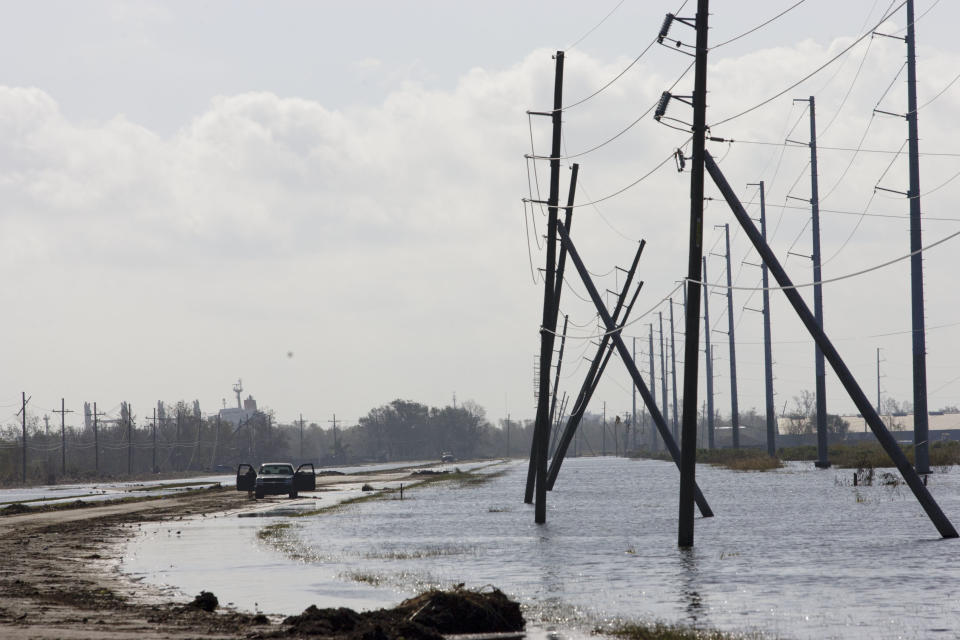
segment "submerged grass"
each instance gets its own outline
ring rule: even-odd
[[[781,459],[769,456],[766,452],[760,449],[698,449],[696,454],[697,462],[707,464],[724,467],[736,471],[766,471],[783,467],[783,463]],[[650,452],[646,450],[632,452],[631,457],[647,458],[672,461],[669,452]]]
[[[894,466],[893,462],[878,442],[863,442],[854,444],[836,444],[828,447],[828,458],[833,466],[843,468],[873,468]],[[960,464],[960,441],[937,441],[931,443],[929,447],[930,465],[937,467],[945,467]],[[778,457],[783,460],[797,460],[804,461],[817,459],[817,448],[811,445],[807,446],[783,448],[778,450]],[[914,445],[902,443],[901,448],[910,463],[914,464]]]
[[[627,640],[730,640],[754,637],[759,638],[759,635],[744,635],[739,633],[735,635],[713,630],[705,630],[683,625],[671,625],[659,622],[651,624],[626,623],[615,626],[611,629],[605,628],[598,628],[593,631],[599,634],[610,635]]]

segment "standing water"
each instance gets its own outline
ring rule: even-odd
[[[663,622],[789,638],[951,638],[960,624],[960,540],[942,540],[906,486],[850,486],[851,470],[818,470],[799,462],[771,472],[736,472],[705,466],[698,467],[698,482],[717,517],[696,520],[696,546],[688,551],[676,548],[678,470],[670,463],[607,457],[568,459],[548,500],[547,524],[534,525],[532,507],[521,503],[527,464],[514,462],[476,472],[491,475],[486,482],[442,482],[410,490],[403,501],[394,498],[358,503],[315,516],[261,520],[255,526],[288,523],[266,536],[252,535],[253,520],[220,519],[194,523],[196,535],[162,535],[149,529],[131,545],[124,568],[149,582],[182,586],[188,592],[215,576],[228,591],[217,596],[251,610],[255,601],[267,612],[297,613],[308,604],[386,606],[430,587],[495,585],[522,603],[529,621],[579,632],[616,622]],[[936,473],[929,488],[949,518],[960,525],[960,473]],[[263,604],[265,583],[289,585],[287,595]],[[231,556],[225,537],[248,545],[242,560]],[[205,559],[199,575],[190,557]],[[177,544],[190,545],[191,552],[181,556]],[[339,592],[349,601],[334,602]]]

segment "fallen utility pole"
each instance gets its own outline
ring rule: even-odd
[[[585,413],[613,351],[610,342],[610,337],[608,333],[602,338],[577,397],[576,403],[555,451],[548,470],[547,489],[552,490],[569,446]],[[615,306],[613,316],[615,322],[619,320],[620,314],[624,307],[624,301],[631,285],[641,256],[646,243],[642,239],[630,267]],[[628,317],[642,286],[642,282],[636,290],[630,302],[625,306],[624,323]]]
[[[622,361],[628,370],[656,425],[665,444],[676,464],[680,466],[681,452],[672,437],[664,417],[657,408],[650,391],[643,382],[641,374],[632,360],[621,335],[622,326],[617,326],[604,304],[585,266],[579,256],[565,227],[558,224],[558,232],[561,241],[566,245],[568,253],[580,276]],[[691,490],[691,495],[703,517],[711,517],[713,513],[695,482]],[[694,441],[690,448],[695,448],[696,409],[693,410]]]
[[[710,340],[711,332],[709,317],[709,288],[704,285],[703,290],[705,353],[705,366],[707,405],[707,432],[708,448],[712,450],[715,446],[714,401],[713,376],[713,357]],[[708,283],[707,274],[706,257],[702,257],[702,282]]]
[[[723,195],[733,213],[764,261],[768,265],[776,280],[801,320],[828,360],[837,376],[879,442],[898,469],[919,502],[943,538],[957,538],[958,533],[942,511],[884,424],[839,354],[816,320],[776,257],[764,241],[710,154],[705,153],[706,169]]]

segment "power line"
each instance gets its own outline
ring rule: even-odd
[[[839,53],[797,81],[776,94],[752,106],[745,110],[714,123],[712,126],[716,127],[741,117],[757,109],[762,107],[792,90],[823,70],[851,50],[866,38],[872,35],[873,31],[885,22],[890,16],[894,12],[906,4],[906,0],[903,0],[893,12],[889,12],[871,29],[860,36]]]
[[[572,49],[586,38],[604,23],[608,19],[624,4],[625,0],[620,0],[601,20],[571,44],[566,47],[566,52]]]
[[[711,47],[710,52],[731,43],[751,34],[777,20],[805,2],[807,0],[800,0],[773,17],[762,23],[732,38]]]

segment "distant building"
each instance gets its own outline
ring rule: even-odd
[[[241,403],[242,382],[240,381],[233,387],[237,400],[237,407],[233,408],[229,408],[225,407],[219,411],[219,416],[222,421],[235,425],[237,425],[251,418],[257,411],[257,404],[254,398],[250,395]]]

